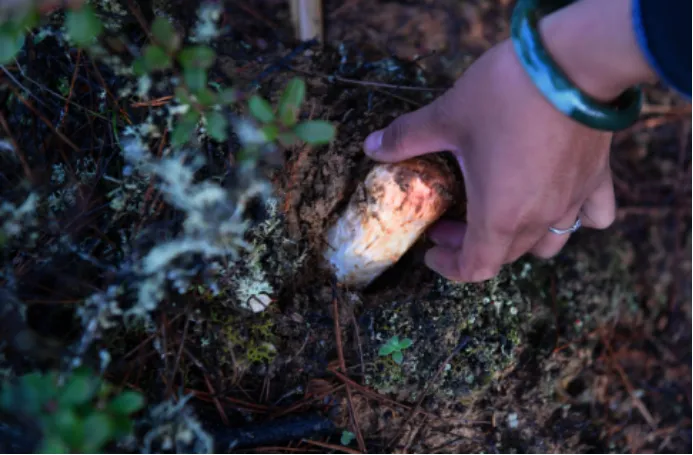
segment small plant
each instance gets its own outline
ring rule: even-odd
[[[148,77],[155,73],[170,72],[179,82],[174,89],[174,96],[177,102],[186,108],[177,114],[171,134],[171,144],[176,147],[184,146],[192,137],[200,121],[204,123],[208,136],[218,142],[227,141],[229,122],[222,109],[241,101],[246,101],[249,112],[259,124],[263,143],[279,142],[285,148],[301,140],[310,145],[321,145],[329,143],[335,137],[335,127],[325,120],[307,120],[299,122],[299,115],[306,91],[305,81],[295,77],[287,85],[275,110],[265,98],[258,95],[246,96],[234,88],[224,87],[210,88],[208,73],[218,57],[213,47],[201,43],[188,44],[178,35],[170,22],[164,17],[156,17],[150,27],[151,41],[143,47],[132,64],[133,73],[139,77]],[[40,23],[41,16],[37,7],[29,7],[16,14],[13,18],[0,24],[0,65],[10,64],[23,46],[26,32]],[[65,25],[71,41],[80,48],[89,49],[104,32],[104,26],[92,5],[80,4],[65,11]],[[215,19],[219,15],[215,7],[211,7],[211,17]],[[256,152],[247,149],[245,154],[251,156]]]
[[[42,432],[43,438],[37,450],[42,453],[100,453],[106,444],[129,435],[132,429],[130,415],[140,410],[144,404],[144,399],[140,393],[133,391],[114,392],[114,387],[93,374],[84,367],[76,370],[60,384],[59,373],[53,371],[45,374],[34,372],[19,377],[16,382],[4,384],[0,393],[0,409],[11,414],[21,414],[37,423]]]
[[[269,102],[259,95],[254,95],[249,98],[248,105],[250,112],[256,120],[262,124],[262,130],[268,142],[277,140],[284,146],[289,146],[300,140],[312,145],[320,145],[329,143],[335,135],[335,127],[328,122],[321,120],[307,120],[299,123],[298,118],[301,106],[304,100],[306,89],[305,82],[299,78],[294,78],[289,81],[282,94],[276,110],[272,108]]]
[[[403,360],[403,350],[412,346],[413,342],[410,338],[399,339],[399,336],[395,335],[386,342],[379,350],[379,356],[384,357],[390,355],[395,363],[401,364]]]
[[[42,17],[38,3],[28,6],[17,3],[16,11],[11,11],[10,17],[0,23],[0,65],[5,65],[11,63],[24,45],[26,32],[40,24]],[[73,43],[81,47],[88,47],[103,31],[103,25],[92,6],[87,4],[83,4],[76,7],[68,8],[65,14],[65,25],[68,34]]]
[[[355,438],[355,434],[352,432],[347,430],[343,430],[340,440],[340,441],[342,445],[347,446],[351,444],[351,443]]]

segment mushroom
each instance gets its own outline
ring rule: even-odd
[[[445,162],[437,157],[420,157],[397,163],[376,164],[353,194],[345,211],[328,230],[326,236],[327,244],[323,256],[339,282],[354,288],[364,288],[401,258],[431,224],[435,222],[450,206],[454,200],[455,176]]]

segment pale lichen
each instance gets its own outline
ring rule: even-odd
[[[9,240],[20,235],[21,232],[31,226],[35,226],[38,221],[36,212],[39,201],[39,196],[31,192],[21,204],[17,205],[5,200],[0,201],[0,219],[4,220],[1,226],[0,233],[0,246],[3,240]]]
[[[141,449],[143,453],[196,453],[205,454],[214,452],[214,439],[203,427],[188,402],[191,396],[183,396],[177,402],[165,401],[149,408],[146,416],[135,425],[138,432],[143,433]]]

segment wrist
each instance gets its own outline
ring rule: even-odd
[[[631,0],[580,0],[544,17],[539,23],[539,29],[546,48],[556,63],[577,86],[587,94],[599,101],[610,101],[632,86],[656,81],[656,75],[647,63],[637,43],[632,23]]]

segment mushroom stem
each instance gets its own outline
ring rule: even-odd
[[[413,158],[399,163],[379,164],[374,167],[353,194],[345,211],[327,232],[327,245],[323,257],[332,269],[339,282],[355,288],[363,288],[399,260],[432,223],[436,221],[450,206],[453,200],[455,181],[454,175],[442,160],[427,158]]]

